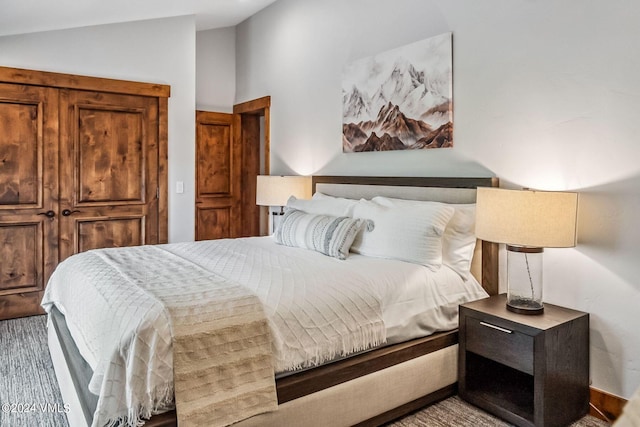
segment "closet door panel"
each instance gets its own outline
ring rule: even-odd
[[[39,303],[46,283],[57,263],[58,216],[57,207],[58,98],[56,91],[52,89],[10,84],[0,84],[0,260],[0,320],[42,313]]]
[[[61,217],[60,255],[62,260],[75,253],[94,248],[131,246],[158,243],[158,103],[156,98],[137,96],[106,94],[97,92],[65,90],[61,94],[61,147],[63,154],[61,158],[62,172],[67,178],[61,181],[60,201]]]
[[[85,107],[78,109],[78,128],[77,161],[78,182],[75,195],[78,207],[85,204],[116,201],[122,203],[129,202],[144,203],[144,167],[145,155],[143,148],[144,110],[124,111],[107,111]]]
[[[79,249],[80,252],[103,247],[121,247],[139,245],[143,243],[144,227],[144,217],[132,217],[118,218],[112,217],[101,219],[92,219],[88,221],[76,221],[76,231],[78,235]]]
[[[4,136],[0,148],[0,203],[4,208],[11,207],[37,207],[41,201],[38,193],[41,188],[41,177],[38,170],[42,160],[43,140],[39,134],[39,127],[43,124],[39,117],[40,104],[24,104],[7,101],[0,103],[0,127],[3,131]]]

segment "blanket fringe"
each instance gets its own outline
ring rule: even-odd
[[[152,415],[168,410],[173,409],[174,405],[174,388],[172,384],[166,384],[160,390],[156,389],[155,393],[152,394],[155,398],[151,406],[142,404],[133,405],[128,409],[128,415],[108,420],[104,427],[142,427]]]
[[[288,357],[283,360],[278,360],[277,371],[292,371],[319,366],[340,357],[344,357],[359,352],[371,349],[386,343],[386,329],[383,322],[377,322],[367,327],[362,327],[344,337],[340,341],[333,344],[327,351],[326,347],[318,346],[305,347],[303,350],[306,361],[302,363],[299,362],[299,357]],[[295,356],[296,352],[284,352],[288,355]]]

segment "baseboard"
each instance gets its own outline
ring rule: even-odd
[[[600,419],[611,423],[617,419],[621,414],[624,406],[627,402],[627,400],[618,396],[614,395],[592,387],[590,387],[590,415],[594,416]]]

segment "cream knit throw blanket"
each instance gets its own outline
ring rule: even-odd
[[[226,426],[252,416],[277,409],[277,403],[269,328],[259,299],[245,288],[226,281],[221,281],[212,286],[204,286],[198,292],[199,299],[195,305],[191,296],[153,291],[164,303],[170,314],[173,332],[174,390],[178,423],[180,427],[199,426]]]

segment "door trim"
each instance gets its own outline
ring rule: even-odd
[[[158,187],[156,192],[156,196],[158,200],[158,243],[163,244],[168,243],[168,97],[158,97],[158,136],[157,140],[159,145],[158,150]]]
[[[232,113],[240,115],[246,114],[253,115],[263,115],[265,124],[264,127],[264,147],[265,155],[264,174],[269,175],[270,173],[270,112],[271,100],[269,95],[264,97],[234,105]]]
[[[0,67],[0,82],[14,83],[59,88],[98,91],[134,95],[139,95],[164,98],[170,97],[170,85],[129,81],[77,75],[31,70],[7,67]]]
[[[251,120],[243,120],[243,117],[252,116],[264,117],[264,163],[262,173],[266,175],[270,175],[270,112],[271,100],[270,96],[263,97],[237,104],[233,106],[235,132],[235,136],[244,148],[245,144],[245,134],[248,133],[244,126],[250,126]],[[247,235],[256,236],[261,234],[259,230],[264,230],[268,229],[268,216],[266,207],[256,207],[255,200],[251,197],[243,197],[242,219],[246,232],[242,235]],[[243,193],[248,189],[250,193],[255,194],[256,179],[252,172],[246,170],[243,174]],[[252,218],[257,215],[260,219]],[[243,167],[246,166],[243,160]]]

